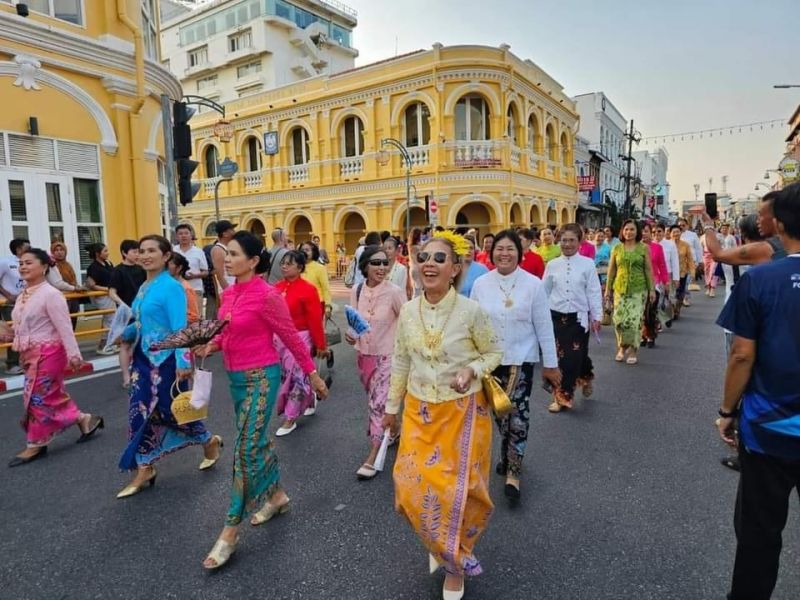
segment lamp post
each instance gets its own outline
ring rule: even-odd
[[[765,187],[767,190],[771,190],[772,188],[768,185],[762,182],[757,182],[754,187],[754,191],[758,192],[759,186]]]
[[[406,170],[406,219],[405,240],[408,240],[410,232],[411,184],[411,176],[412,160],[407,148],[398,140],[394,138],[385,138],[381,140],[381,146],[382,150],[378,153],[377,162],[382,166],[388,164],[390,157],[388,151],[382,149],[387,146],[391,146],[397,149],[405,162]]]

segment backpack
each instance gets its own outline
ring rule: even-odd
[[[356,273],[356,262],[358,262],[354,259],[349,262],[347,271],[344,277],[344,283],[347,288],[352,288],[355,283]]]

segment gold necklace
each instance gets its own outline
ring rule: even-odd
[[[511,288],[507,291],[498,281],[498,286],[505,297],[504,304],[506,308],[511,308],[514,303],[513,298],[511,298],[511,294],[515,288],[519,274],[518,268],[517,270]]]
[[[442,326],[439,330],[433,330],[429,331],[427,326],[424,321],[422,305],[425,297],[420,297],[419,308],[419,315],[423,330],[423,342],[425,347],[432,353],[438,351],[442,343],[444,332],[454,311],[458,296],[456,293]]]

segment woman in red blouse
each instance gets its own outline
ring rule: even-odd
[[[289,251],[283,257],[280,264],[283,277],[275,286],[285,299],[295,326],[299,334],[309,348],[309,352],[313,354],[315,348],[317,358],[326,358],[328,354],[323,324],[323,314],[320,296],[314,285],[301,278],[306,266],[306,256],[301,251]],[[309,379],[294,359],[292,353],[286,350],[279,339],[275,337],[275,345],[281,358],[281,383],[277,400],[277,413],[284,416],[284,424],[276,431],[276,436],[287,436],[297,428],[297,418],[314,408],[314,393]]]

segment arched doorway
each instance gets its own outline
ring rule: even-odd
[[[510,227],[524,226],[528,227],[523,217],[522,207],[517,203],[512,205],[510,213]]]
[[[557,213],[554,209],[550,208],[547,212],[547,217],[545,225],[550,226],[556,226],[558,217]]]
[[[484,203],[477,202],[473,202],[465,205],[456,216],[456,226],[462,227],[475,228],[480,236],[492,230],[491,219],[489,210]]]
[[[266,233],[264,225],[259,219],[255,219],[248,224],[247,229],[250,233],[259,238],[262,242],[266,244]]]
[[[561,212],[561,220],[560,225],[562,225],[566,224],[570,222],[569,212],[567,208],[563,208]]]
[[[535,227],[539,227],[543,224],[542,222],[540,210],[538,206],[534,205],[531,209],[531,213],[530,224]]]
[[[302,243],[306,241],[310,241],[312,236],[312,227],[311,223],[307,217],[301,215],[296,218],[289,232],[289,236],[294,242],[297,248]]]
[[[357,247],[359,239],[366,234],[366,224],[363,217],[358,212],[351,212],[343,221],[342,231],[347,254],[352,255]]]

